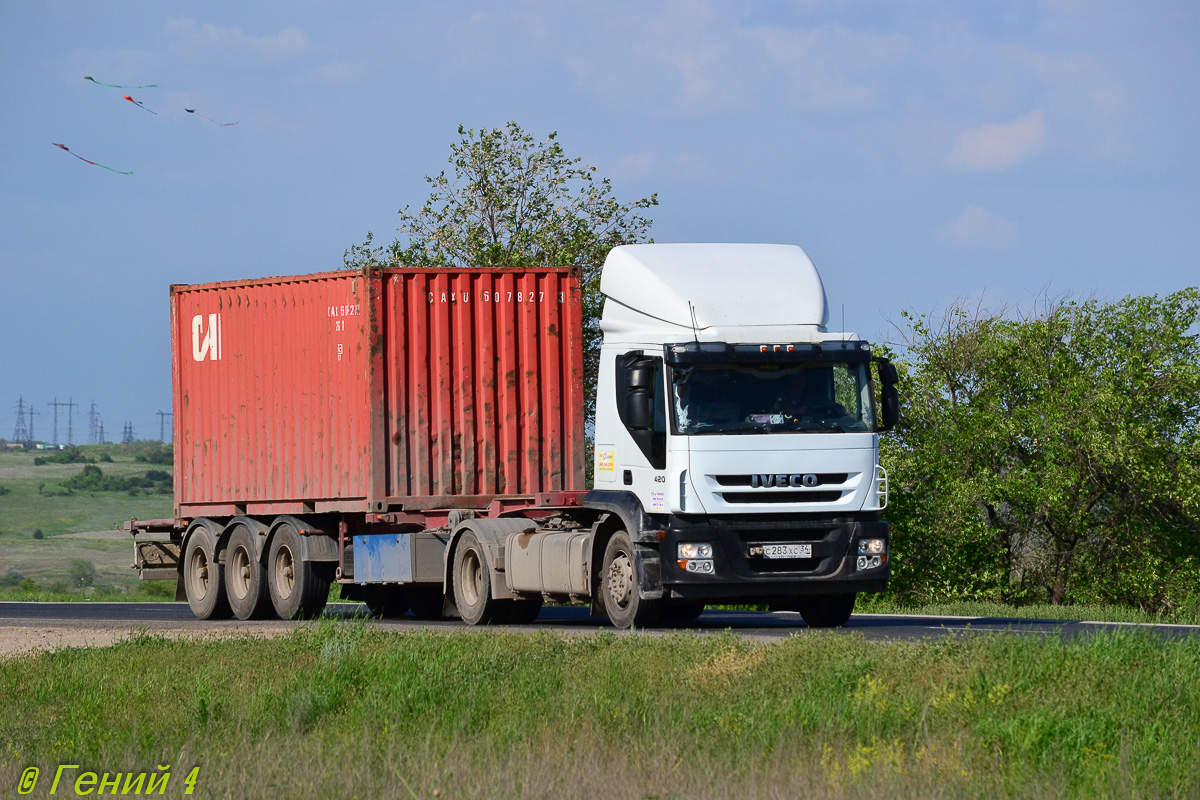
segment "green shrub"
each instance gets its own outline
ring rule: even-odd
[[[94,565],[89,561],[82,559],[73,559],[68,572],[70,583],[73,587],[86,587],[95,585],[96,573]]]

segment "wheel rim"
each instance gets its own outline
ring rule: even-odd
[[[295,564],[291,550],[286,546],[281,546],[277,553],[274,566],[275,584],[278,595],[282,599],[289,598],[294,590],[295,580]]]
[[[618,607],[623,609],[628,607],[632,598],[633,582],[633,566],[631,560],[626,552],[622,551],[617,553],[608,570],[608,582],[609,596]]]
[[[232,570],[230,578],[230,588],[235,597],[240,600],[247,597],[251,589],[251,561],[247,549],[243,546],[237,546],[232,555]]]
[[[483,591],[483,584],[482,565],[477,552],[474,548],[470,548],[465,551],[461,565],[459,578],[463,598],[467,605],[473,607],[479,604]]]
[[[189,566],[189,581],[192,591],[192,596],[197,600],[203,600],[208,593],[210,580],[209,569],[209,561],[206,553],[202,547],[198,547],[193,550]]]

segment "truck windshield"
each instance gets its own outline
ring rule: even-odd
[[[875,430],[869,372],[866,363],[825,363],[815,364],[707,364],[674,368],[672,401],[676,432],[689,435],[794,432],[862,432]]]

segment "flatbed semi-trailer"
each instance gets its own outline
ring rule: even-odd
[[[877,515],[886,503],[886,473],[878,463],[878,433],[896,422],[895,370],[852,334],[830,332],[821,280],[802,249],[776,245],[643,245],[614,248],[606,262],[600,287],[606,296],[593,448],[594,488],[585,488],[584,341],[580,272],[577,268],[432,270],[380,268],[171,288],[176,510],[172,520],[133,521],[135,564],[145,578],[171,578],[198,618],[319,615],[331,584],[383,615],[457,616],[472,624],[534,618],[545,600],[585,603],[619,627],[693,618],[708,603],[729,599],[798,609],[811,625],[842,625],[861,591],[882,591],[888,576],[888,527]]]

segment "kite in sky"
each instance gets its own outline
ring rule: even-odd
[[[129,95],[124,95],[124,98],[137,106],[153,114],[157,115],[158,113],[150,109],[140,102],[135,100]]]
[[[217,122],[206,116],[195,111],[195,109],[184,108],[186,112],[208,121],[214,125],[223,126],[230,126],[238,124],[237,122],[221,123]]]
[[[56,147],[89,164],[100,167],[118,174],[127,175],[132,175],[132,172],[119,171],[105,165],[83,158],[83,157],[71,152],[66,145],[58,143],[51,143]]]
[[[137,86],[130,86],[110,84],[104,83],[97,81],[91,76],[84,76],[84,79],[99,85],[114,88],[127,89],[163,88],[158,84],[143,85]]]

